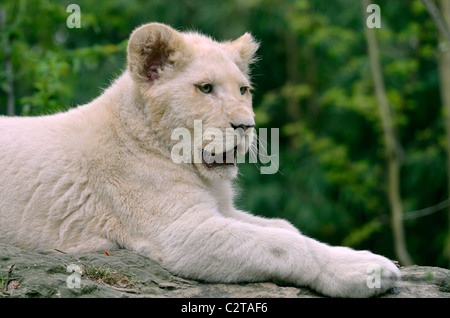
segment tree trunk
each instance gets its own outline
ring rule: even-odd
[[[450,39],[446,39],[442,38],[442,42],[440,46],[442,48],[438,60],[438,64],[440,79],[440,86],[441,100],[444,110],[444,114],[446,137],[447,165],[447,171],[448,197],[450,197]],[[447,26],[450,25],[450,1],[446,0],[441,0],[441,11]],[[448,230],[446,246],[446,256],[449,262],[448,265],[450,269],[450,206],[448,209]],[[447,29],[448,34],[448,26]]]
[[[403,219],[403,209],[400,191],[400,166],[399,153],[397,147],[397,138],[396,140],[394,125],[386,93],[379,59],[379,55],[377,43],[375,35],[375,29],[370,29],[364,25],[367,44],[373,78],[374,82],[376,98],[378,103],[381,119],[385,143],[388,171],[388,194],[391,216],[391,223],[393,234],[395,251],[399,261],[403,265],[409,265],[413,263],[407,250],[404,232]],[[368,0],[363,0],[363,4],[364,16],[366,16],[366,9],[371,2]]]
[[[4,58],[5,68],[7,79],[7,113],[8,116],[12,116],[15,115],[15,109],[14,86],[14,76],[11,58],[11,49],[9,41],[9,35],[6,30],[6,11],[3,7],[0,11],[0,30],[4,31],[2,45],[4,49],[5,54]]]

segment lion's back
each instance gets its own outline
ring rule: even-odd
[[[57,227],[63,218],[62,212],[68,209],[73,200],[78,200],[81,191],[80,182],[84,182],[80,176],[74,175],[73,162],[70,158],[71,154],[63,147],[64,131],[61,127],[67,114],[59,114],[51,116],[31,117],[0,117],[0,240],[30,248],[38,248],[48,242],[57,240]]]

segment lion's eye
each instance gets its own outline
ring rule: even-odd
[[[249,88],[250,87],[245,86],[241,86],[243,87],[240,87],[240,91],[241,95],[243,95],[248,92]]]
[[[199,90],[203,93],[208,94],[212,92],[213,86],[211,84],[205,83],[204,84],[200,84],[196,85]]]

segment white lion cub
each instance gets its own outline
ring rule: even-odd
[[[387,258],[364,251],[357,251],[344,247],[332,247],[304,236],[287,221],[257,217],[234,208],[231,180],[237,176],[236,151],[245,152],[249,148],[225,145],[222,152],[212,154],[231,160],[210,163],[205,161],[206,143],[193,141],[192,156],[202,159],[179,163],[171,159],[172,148],[180,141],[171,137],[173,131],[180,127],[193,131],[195,121],[201,121],[203,130],[215,128],[225,131],[241,129],[240,137],[249,136],[255,123],[250,91],[249,67],[259,46],[248,32],[234,41],[219,43],[206,36],[195,33],[181,33],[164,24],[150,23],[140,27],[131,34],[127,51],[127,70],[99,97],[87,104],[64,113],[32,118],[0,118],[0,241],[43,252],[51,252],[56,248],[68,252],[93,251],[121,247],[133,250],[152,258],[176,275],[211,282],[237,282],[272,281],[310,287],[325,295],[339,297],[367,297],[385,292],[399,279],[400,273],[396,266]]]

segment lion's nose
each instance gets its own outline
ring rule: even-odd
[[[243,129],[244,133],[247,129],[254,127],[254,125],[253,124],[249,125],[245,124],[241,124],[235,125],[237,124],[230,123],[230,124],[233,129],[237,129],[239,128]]]

